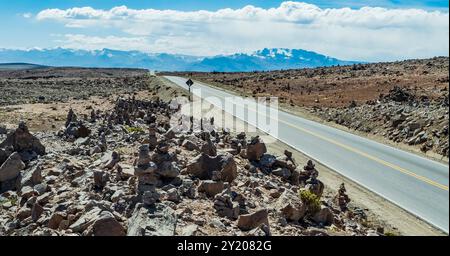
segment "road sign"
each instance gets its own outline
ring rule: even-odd
[[[189,101],[192,101],[191,96],[191,86],[195,83],[190,79],[186,81],[187,86],[188,84],[189,97]]]
[[[186,84],[190,87],[195,83],[190,79],[187,81],[186,80]]]

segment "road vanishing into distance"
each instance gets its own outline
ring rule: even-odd
[[[311,121],[279,110],[278,115],[278,132],[262,130],[310,157],[381,196],[420,218],[449,234],[449,166],[444,164],[367,139],[344,131]],[[192,87],[194,94],[199,94],[198,89],[201,89],[201,97],[208,101],[208,97],[215,97],[225,101],[233,101],[234,95],[225,91],[213,88],[203,83],[196,82]],[[187,89],[186,79],[181,77],[166,76],[167,79],[181,87]],[[229,113],[252,125],[256,125],[253,120],[248,120],[248,114],[236,113]],[[222,104],[218,104],[215,100],[209,103],[222,108]],[[259,111],[258,108],[249,111]]]

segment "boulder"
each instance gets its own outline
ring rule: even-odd
[[[25,123],[21,122],[16,130],[8,135],[6,139],[0,144],[0,148],[12,147],[14,151],[21,153],[26,153],[33,152],[38,155],[44,155],[46,151],[45,148],[38,139],[29,132],[28,128]]]
[[[126,234],[125,228],[116,219],[112,213],[107,211],[103,211],[95,221],[92,226],[92,231],[94,236],[125,236]]]
[[[102,211],[99,207],[94,207],[90,209],[85,211],[78,220],[77,220],[72,224],[71,224],[69,228],[73,231],[79,233],[81,233],[91,226],[98,218],[98,217]],[[58,220],[60,219],[59,217]]]
[[[175,162],[166,161],[166,162],[161,163],[156,170],[156,172],[160,177],[165,178],[172,179],[178,177],[178,176],[180,173],[180,169]]]
[[[283,193],[278,199],[275,205],[276,210],[280,212],[283,217],[287,220],[297,222],[305,216],[307,210],[307,206],[303,203],[297,194],[290,190],[286,190]]]
[[[62,221],[67,218],[67,214],[62,212],[57,212],[53,213],[49,220],[48,224],[48,228],[53,229],[58,229],[61,222]]]
[[[227,153],[218,155],[214,157],[202,153],[190,161],[187,166],[187,172],[192,175],[200,179],[206,180],[210,180],[212,179],[216,180],[220,180],[228,182],[232,182],[237,176],[237,166],[232,154]]]
[[[250,142],[247,146],[246,153],[247,159],[251,161],[259,161],[262,156],[267,152],[267,150],[266,146],[259,137],[260,136],[255,136],[257,137],[253,137]]]
[[[174,236],[177,224],[177,217],[176,212],[172,208],[165,204],[160,203],[153,206],[149,207],[137,205],[131,217],[128,221],[128,227],[127,236]]]
[[[20,171],[24,169],[26,165],[22,162],[21,157],[17,152],[14,152],[14,153],[10,155],[6,161],[0,166],[0,182],[2,182],[14,179],[18,177],[20,173]]]
[[[263,224],[269,225],[268,217],[268,213],[267,209],[262,209],[260,210],[250,214],[240,215],[238,219],[238,224],[237,224],[240,229],[244,231],[248,231],[256,228],[261,226]]]
[[[219,181],[205,180],[206,181],[201,181],[201,182],[198,188],[198,192],[202,192],[206,194],[207,196],[212,197],[222,192],[226,187],[225,183],[223,181]]]

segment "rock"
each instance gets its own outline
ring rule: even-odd
[[[18,220],[22,221],[31,216],[32,214],[32,213],[31,209],[26,207],[23,207],[17,212],[16,217]]]
[[[108,155],[108,159],[105,163],[103,167],[104,168],[109,169],[113,169],[120,160],[120,155],[115,151],[113,151],[109,157]]]
[[[91,226],[98,218],[98,217],[102,211],[99,207],[94,207],[89,210],[86,210],[81,216],[81,217],[72,224],[71,224],[69,228],[74,232],[81,233]]]
[[[151,206],[153,205],[160,200],[160,195],[153,186],[152,189],[149,190],[144,192],[142,196],[142,202],[147,206]]]
[[[176,137],[176,133],[175,132],[172,128],[168,130],[164,135],[165,138],[169,140],[174,138]]]
[[[33,221],[36,222],[38,221],[44,210],[44,209],[39,203],[35,203],[32,208],[31,211],[31,216]]]
[[[20,173],[20,171],[24,169],[26,165],[22,162],[21,157],[17,152],[14,152],[14,153],[10,155],[8,159],[0,166],[0,182],[2,182],[14,179],[18,177]]]
[[[302,202],[297,194],[290,190],[286,190],[279,198],[276,203],[275,207],[281,214],[285,219],[292,221],[297,222],[305,216],[307,208],[305,204]]]
[[[281,177],[285,179],[289,179],[290,178],[292,173],[291,172],[289,169],[285,168],[278,168],[274,170],[273,169],[272,174],[280,177]]]
[[[395,116],[392,118],[391,118],[390,122],[392,127],[396,128],[397,127],[406,120],[406,116],[404,114],[400,114],[400,115]]]
[[[7,136],[7,138],[0,144],[0,148],[12,147],[14,151],[21,153],[26,153],[33,152],[38,155],[44,155],[46,152],[45,148],[38,139],[29,132],[28,128],[25,123],[21,122],[16,130]]]
[[[181,146],[187,150],[192,151],[196,150],[199,151],[200,149],[195,143],[189,140],[185,140],[182,144],[183,145]]]
[[[166,141],[162,141],[160,142],[159,142],[156,148],[156,152],[159,154],[163,154],[163,155],[168,153],[170,148],[170,146]]]
[[[267,224],[263,224],[257,228],[250,231],[249,234],[251,236],[271,236],[270,226],[267,225]]]
[[[246,154],[248,160],[253,161],[259,161],[262,156],[267,152],[267,150],[266,146],[259,137],[260,136],[255,136],[257,137],[252,138],[250,143],[247,145]]]
[[[21,183],[22,187],[25,186],[34,186],[41,183],[43,180],[42,173],[42,169],[40,165],[38,164],[27,170],[25,170],[22,174]]]
[[[173,189],[169,189],[166,193],[166,200],[176,203],[179,203],[181,201],[181,197],[177,189],[175,188],[171,188]]]
[[[49,220],[48,224],[48,228],[53,229],[58,229],[61,222],[62,221],[67,217],[67,214],[60,212],[57,212],[53,213]]]
[[[133,166],[125,164],[121,164],[121,163],[117,165],[117,170],[121,179],[124,180],[126,180],[134,176],[134,174],[135,170]]]
[[[109,180],[109,174],[103,171],[97,170],[95,170],[94,173],[94,186],[97,188],[101,189],[106,186],[106,185]]]
[[[271,170],[274,165],[275,164],[277,160],[275,156],[268,154],[264,154],[260,157],[259,161],[259,165],[269,169]]]
[[[73,143],[77,146],[79,146],[88,145],[90,141],[90,138],[88,137],[84,137],[86,138],[79,138]]]
[[[334,219],[334,217],[332,211],[327,207],[322,205],[320,210],[315,214],[314,213],[313,220],[316,222],[323,225],[330,225],[333,223]]]
[[[224,182],[223,181],[219,181],[205,180],[206,181],[201,181],[201,182],[198,188],[198,192],[202,192],[206,194],[207,196],[212,197],[222,192],[226,187]]]
[[[165,178],[172,179],[178,177],[178,176],[180,173],[180,169],[177,165],[176,162],[171,162],[167,161],[160,164],[157,169],[156,172],[160,177]]]
[[[237,225],[240,229],[244,231],[248,231],[256,228],[264,224],[268,226],[269,224],[268,217],[268,213],[267,209],[262,209],[260,210],[250,214],[242,215],[239,216]]]
[[[33,188],[29,186],[24,186],[26,187],[22,187],[19,194],[20,196],[26,199],[30,199],[29,198],[36,195],[37,193]]]
[[[232,182],[237,176],[237,166],[232,154],[227,153],[212,157],[202,153],[198,156],[193,159],[188,163],[187,170],[188,173],[196,177],[204,180],[208,180],[212,179],[216,180],[220,180],[228,182]]]
[[[157,204],[152,207],[137,206],[134,211],[131,218],[128,221],[128,227],[127,236],[174,236],[177,224],[177,218],[175,210],[168,206],[164,204]]]
[[[37,203],[38,203],[43,206],[47,204],[49,202],[50,198],[52,195],[52,193],[50,192],[45,193],[41,194],[40,193],[36,191],[36,194],[37,192],[39,196],[37,198]]]
[[[196,191],[195,188],[194,183],[191,179],[187,178],[183,179],[182,178],[182,183],[180,187],[180,191],[182,195],[187,197],[191,199],[194,199],[196,195]]]
[[[83,122],[79,121],[77,122],[71,122],[67,127],[64,132],[64,133],[66,136],[75,140],[79,138],[84,138],[88,137],[91,133],[91,130],[84,125]]]
[[[203,133],[206,140],[202,145],[200,151],[201,152],[207,155],[211,156],[215,156],[217,155],[217,151],[216,147],[212,141],[211,141],[209,133]]]
[[[231,196],[225,191],[220,194],[216,195],[214,199],[214,210],[215,208],[217,214],[221,217],[225,217],[231,219],[237,219],[239,215],[239,204],[235,202],[232,202]]]
[[[96,236],[125,236],[126,232],[124,228],[116,219],[112,213],[107,211],[102,211],[98,219],[96,219],[92,226],[93,235]]]
[[[40,195],[44,194],[48,189],[48,185],[40,183],[40,184],[35,185],[33,188],[36,192]]]
[[[155,163],[151,162],[150,162],[145,165],[136,166],[134,170],[134,175],[139,176],[137,177],[142,176],[148,174],[155,174],[158,169],[157,165]]]
[[[151,174],[155,172],[157,168],[156,164],[151,161],[149,145],[142,145],[139,149],[139,154],[138,158],[136,162],[135,171],[135,175],[140,176],[147,174]]]

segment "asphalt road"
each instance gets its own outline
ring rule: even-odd
[[[278,111],[278,131],[260,129],[264,131],[312,158],[392,202],[447,233],[449,229],[449,166],[441,163],[358,136],[281,111]],[[205,99],[212,97],[218,98],[223,101],[233,101],[237,108],[242,107],[232,98],[234,95],[218,89],[213,88],[203,83],[196,82],[192,87],[193,93],[198,95],[201,91],[201,97]],[[258,124],[253,119],[249,120],[248,115],[228,109],[223,110],[252,125]],[[166,78],[183,88],[187,89],[186,78],[167,76]],[[215,101],[209,102],[222,108],[223,104]],[[258,111],[258,108],[250,109],[248,113]]]

